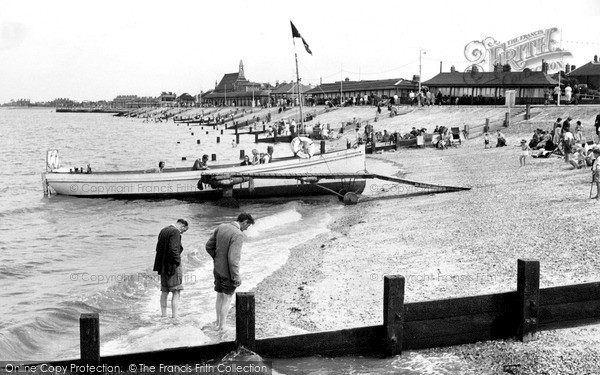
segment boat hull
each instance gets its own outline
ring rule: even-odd
[[[198,184],[205,171],[193,171],[189,169],[173,169],[160,173],[144,173],[140,171],[78,173],[60,172],[47,172],[43,176],[51,194],[90,198],[151,199],[191,198],[202,200],[218,200],[223,194],[223,188],[212,188],[210,184]],[[317,173],[359,173],[365,171],[365,148],[346,150],[314,156],[310,159],[288,158],[254,166],[225,165],[212,168],[206,172],[223,175],[239,173],[270,173],[293,174],[304,173],[308,176]],[[321,179],[317,184],[303,183],[296,178],[268,179],[255,178],[232,187],[233,198],[260,198],[332,194],[327,189],[337,192],[349,192],[362,193],[365,186],[365,179]]]

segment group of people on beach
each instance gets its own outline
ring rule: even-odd
[[[273,155],[274,150],[272,146],[268,146],[266,153],[259,153],[257,149],[252,149],[252,159],[246,154],[240,165],[244,166],[245,165],[250,165],[267,164],[271,162]]]
[[[561,117],[555,121],[551,130],[536,129],[533,134],[530,140],[522,139],[518,147],[520,148],[519,162],[521,167],[525,166],[527,161],[528,156],[537,157],[548,157],[553,154],[563,157],[565,162],[573,166],[574,169],[581,169],[587,167],[591,167],[592,175],[592,186],[596,185],[596,195],[592,198],[590,190],[590,198],[598,199],[600,194],[600,115],[597,115],[595,122],[595,135],[596,139],[588,140],[583,136],[583,127],[581,121],[576,121],[574,127],[570,126],[573,120],[570,116],[563,122]],[[506,140],[503,134],[498,130],[498,141],[496,147],[506,146]],[[489,134],[485,132],[484,141],[484,148],[490,147],[489,143]],[[533,150],[535,153],[531,154]]]
[[[205,249],[212,259],[213,263],[214,290],[217,294],[215,303],[216,319],[209,328],[221,331],[225,329],[227,315],[229,311],[232,297],[235,291],[242,283],[240,268],[241,252],[245,237],[243,233],[255,222],[253,217],[247,213],[240,213],[236,221],[218,225],[206,242]],[[183,273],[181,257],[183,250],[180,237],[190,228],[188,222],[184,219],[178,219],[177,222],[162,229],[158,236],[153,270],[160,274],[161,294],[160,299],[161,317],[167,317],[168,297],[171,293],[171,306],[172,318],[177,318],[180,296],[183,286]]]

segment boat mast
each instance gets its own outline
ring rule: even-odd
[[[304,119],[302,107],[302,96],[301,91],[299,74],[298,65],[297,52],[295,52],[295,62],[296,66],[297,82],[298,89],[299,103],[300,123],[298,129],[298,133],[300,136],[300,129],[302,130],[302,134],[305,134],[304,121]]]

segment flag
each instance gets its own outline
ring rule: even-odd
[[[305,48],[308,53],[312,55],[312,53],[309,47],[309,46],[305,40],[301,35],[298,30],[292,22],[290,20],[291,25],[292,33],[293,38],[301,38]]]

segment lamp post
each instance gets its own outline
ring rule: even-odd
[[[421,91],[421,84],[422,64],[421,59],[422,61],[422,54],[425,53],[427,53],[422,49],[420,49],[419,52],[419,72],[418,89],[419,94]]]

